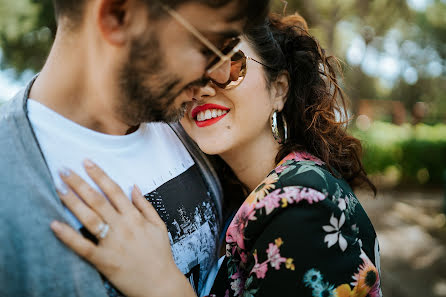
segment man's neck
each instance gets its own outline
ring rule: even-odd
[[[88,44],[79,41],[61,40],[57,37],[46,63],[31,89],[30,98],[39,102],[63,116],[85,127],[102,133],[114,135],[126,135],[132,128],[117,117],[113,104],[113,98],[117,95],[116,87],[107,80],[111,80],[107,69],[97,70],[97,58],[88,51]]]
[[[250,191],[252,191],[265,179],[268,174],[276,166],[275,159],[279,149],[279,145],[275,141],[272,135],[266,134],[259,137],[256,140],[233,149],[220,155],[223,159],[231,168],[242,183],[247,186]]]

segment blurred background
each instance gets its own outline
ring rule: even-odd
[[[313,35],[317,37],[327,52],[336,56],[342,61],[344,76],[342,84],[351,101],[349,112],[352,118],[349,127],[350,131],[364,142],[364,165],[379,189],[376,199],[368,192],[359,190],[358,194],[376,227],[381,246],[382,257],[381,262],[384,295],[393,297],[446,296],[446,113],[446,0],[288,0],[287,13],[297,11],[307,19]],[[49,51],[56,29],[51,0],[0,0],[0,104],[15,94],[42,66]],[[284,3],[279,0],[274,0],[273,11],[283,13]]]

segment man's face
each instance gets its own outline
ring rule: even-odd
[[[122,66],[119,76],[119,84],[123,97],[117,106],[117,111],[128,124],[135,125],[145,122],[163,121],[168,122],[177,121],[183,116],[186,104],[193,100],[193,89],[206,83],[209,78],[206,74],[206,68],[213,56],[212,52],[190,32],[175,19],[167,14],[158,20],[149,22],[147,29],[142,36],[133,39],[129,52],[128,61]],[[227,22],[236,4],[235,1],[227,6],[217,9],[193,2],[179,6],[175,10],[195,28],[219,49],[227,40],[238,35],[241,31],[243,23],[239,22]]]

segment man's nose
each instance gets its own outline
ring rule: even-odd
[[[218,83],[222,84],[226,83],[229,79],[230,78],[231,62],[230,60],[227,60],[218,68],[211,72],[206,75],[212,80]]]

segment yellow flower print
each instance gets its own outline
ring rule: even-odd
[[[276,183],[277,182],[279,178],[277,174],[278,173],[272,173],[250,194],[246,200],[247,203],[250,204],[256,203],[260,201],[265,197],[273,190],[276,188],[275,182]]]
[[[256,197],[256,201],[260,201],[272,191],[277,186],[274,184],[278,181],[279,177],[278,177],[277,173],[274,173],[270,175],[255,189]]]
[[[277,247],[281,247],[279,246],[283,245],[283,241],[280,237],[276,239],[275,238],[275,243]]]
[[[288,258],[285,263],[286,264],[286,268],[291,270],[294,271],[295,269],[295,265],[293,263],[294,259],[290,258]]]
[[[355,282],[351,284],[355,287],[352,289],[349,284],[344,284],[337,287],[335,291],[337,297],[377,297],[381,296],[379,289],[379,276],[378,272],[376,268],[365,255],[361,255],[364,259],[364,263],[359,267],[359,272],[354,275]]]
[[[281,202],[282,200],[282,208],[286,208],[288,206],[288,202],[287,198],[282,198]]]
[[[335,289],[335,291],[336,295],[334,296],[341,297],[354,297],[354,291],[352,291],[350,285],[346,284],[344,284],[339,286]]]

